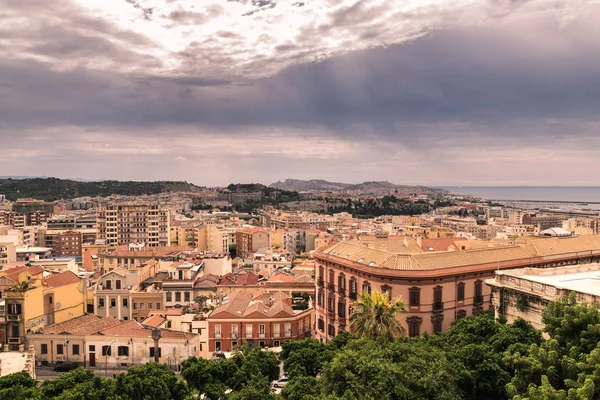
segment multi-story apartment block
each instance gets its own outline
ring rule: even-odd
[[[501,247],[416,254],[388,239],[377,241],[352,241],[340,243],[324,251],[314,252],[317,272],[316,337],[326,342],[340,332],[348,330],[353,301],[365,291],[369,292],[374,288],[386,293],[393,298],[400,296],[408,303],[408,310],[398,316],[409,336],[420,336],[423,332],[436,333],[447,329],[454,320],[465,316],[475,314],[490,307],[491,288],[483,284],[485,280],[491,278],[497,270],[534,266],[548,268],[563,265],[600,261],[600,234],[575,237],[555,238],[520,238],[515,245]]]
[[[105,241],[109,245],[120,245],[133,243],[144,244],[150,247],[167,246],[170,244],[169,235],[170,213],[168,210],[163,210],[158,204],[111,203],[102,208],[99,212],[97,221],[98,233],[98,239]]]
[[[82,250],[83,236],[81,232],[71,230],[73,231],[64,231],[49,233],[47,231],[45,237],[46,241],[45,246],[51,248],[52,248],[52,255],[60,257],[65,256],[73,256],[82,257]]]
[[[554,214],[542,214],[528,213],[523,216],[522,220],[522,224],[533,225],[540,231],[545,230],[550,228],[561,227],[563,226],[563,221],[568,220],[569,216],[568,215]]]
[[[16,254],[15,245],[10,242],[5,243],[0,243],[0,271],[2,270],[4,265],[8,263],[16,261]]]
[[[219,306],[215,308],[208,317],[209,352],[228,352],[245,343],[262,346],[279,346],[285,341],[303,338],[310,334],[314,314],[312,308],[300,311],[291,309],[292,299],[290,295],[282,292],[276,292],[254,293],[242,291],[237,291],[226,297]]]
[[[271,247],[270,234],[268,230],[257,228],[247,228],[245,229],[241,229],[236,232],[236,255],[242,259],[251,258],[253,254],[261,248],[267,249]]]
[[[165,307],[184,306],[188,306],[194,301],[194,288],[200,272],[204,267],[204,261],[200,259],[188,260],[176,262],[169,267],[168,274],[168,278],[162,282],[162,288],[165,294]]]
[[[82,233],[82,243],[95,243],[97,236],[97,218],[95,213],[73,213],[71,214],[52,216],[46,223],[46,240],[48,240],[48,236],[57,235],[67,231],[76,231]]]

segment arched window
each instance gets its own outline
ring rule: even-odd
[[[344,274],[339,274],[338,277],[338,290],[339,294],[344,295],[345,295],[346,285],[346,280]]]
[[[371,293],[371,286],[369,282],[368,281],[364,281],[362,287],[362,291],[363,293],[366,292],[370,295]]]
[[[457,301],[462,302],[464,302],[465,298],[465,283],[463,282],[459,282],[457,286]]]
[[[444,315],[443,313],[434,313],[431,318],[432,321],[433,331],[434,334],[440,333],[442,330]]]

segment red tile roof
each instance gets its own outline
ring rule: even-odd
[[[66,271],[47,278],[45,280],[46,285],[50,287],[59,287],[72,284],[79,283],[82,281],[77,275],[70,271]]]
[[[142,325],[146,326],[159,327],[166,323],[168,320],[165,318],[159,315],[152,315],[141,322]]]

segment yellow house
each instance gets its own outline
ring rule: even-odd
[[[10,281],[14,284],[4,290],[5,307],[6,311],[5,328],[6,336],[4,343],[9,345],[9,348],[16,349],[25,344],[25,333],[35,332],[47,325],[61,322],[84,315],[86,302],[86,288],[83,280],[70,271],[54,274],[44,277],[48,273],[39,267],[17,267],[14,272],[10,270],[5,276],[0,277],[0,284],[5,284]]]

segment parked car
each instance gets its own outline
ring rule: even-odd
[[[283,388],[288,382],[288,378],[285,376],[284,376],[278,380],[273,382],[273,384],[272,384],[274,388]]]
[[[61,372],[67,372],[75,369],[79,366],[75,363],[71,362],[66,362],[59,364],[54,367],[54,371]]]

